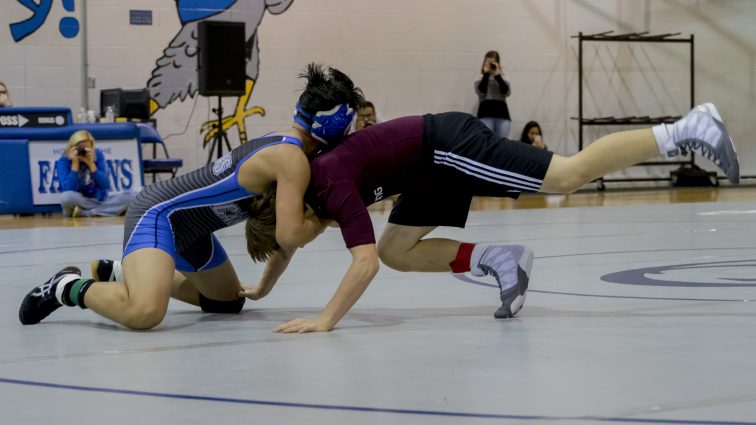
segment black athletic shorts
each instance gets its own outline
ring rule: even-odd
[[[472,197],[477,196],[517,198],[521,192],[531,193],[539,191],[554,153],[521,142],[497,137],[480,121],[472,115],[458,112],[445,113],[425,115],[424,145],[425,161],[419,173],[418,184],[407,190],[399,197],[389,217],[389,223],[412,226],[440,226],[465,227]]]

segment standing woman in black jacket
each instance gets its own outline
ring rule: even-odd
[[[511,93],[509,79],[503,70],[500,64],[500,57],[498,51],[490,51],[486,53],[481,69],[482,78],[475,82],[475,89],[479,99],[479,104],[477,117],[490,129],[499,137],[508,137],[511,127],[511,120],[506,99]]]

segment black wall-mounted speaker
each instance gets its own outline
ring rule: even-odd
[[[199,54],[198,65],[199,94],[203,96],[241,96],[245,94],[246,67],[245,48],[246,41],[244,23],[240,22],[214,21],[201,21],[198,25]]]

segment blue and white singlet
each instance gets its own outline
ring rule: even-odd
[[[143,189],[128,208],[124,231],[123,258],[135,250],[146,248],[158,248],[173,256],[178,271],[193,272],[213,268],[220,265],[227,259],[227,255],[212,232],[242,222],[248,218],[247,210],[252,201],[261,194],[248,191],[238,183],[237,173],[242,164],[255,153],[269,146],[280,144],[292,144],[302,148],[301,141],[293,137],[281,136],[269,136],[250,141],[234,149],[226,155],[203,167],[192,172],[167,181],[157,182]]]

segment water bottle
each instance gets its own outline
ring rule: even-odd
[[[77,122],[80,123],[86,123],[87,119],[87,113],[84,107],[81,107],[79,112],[77,115]]]
[[[106,120],[104,120],[108,123],[114,123],[115,121],[115,114],[114,109],[111,105],[106,108],[106,115],[105,113]]]

